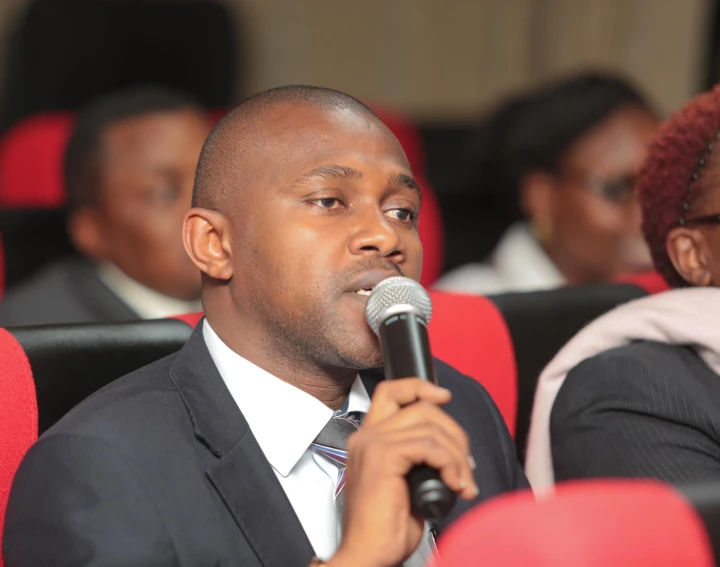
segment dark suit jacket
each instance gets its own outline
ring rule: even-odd
[[[551,444],[556,480],[595,477],[647,477],[680,484],[720,479],[720,378],[690,348],[650,342],[639,342],[632,345],[608,351],[583,362],[572,370],[561,388],[551,413]]]
[[[177,353],[119,379],[83,402],[43,435],[26,456],[15,479],[7,511],[3,548],[7,567],[98,566],[179,566],[306,567],[314,552],[284,492],[214,364],[198,327],[186,345]],[[436,365],[439,382],[454,393],[447,410],[470,435],[481,501],[528,484],[516,460],[514,446],[501,417],[486,391],[476,382],[438,361]],[[451,520],[469,508],[471,504],[460,501],[452,512]],[[377,382],[362,376],[370,391]]]
[[[54,263],[9,292],[0,305],[0,326],[50,324],[75,323],[96,323],[139,319],[138,315],[101,281],[93,264],[81,258],[71,258]]]

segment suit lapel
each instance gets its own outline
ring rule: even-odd
[[[218,459],[207,468],[207,476],[230,512],[236,523],[264,567],[284,567],[297,564],[308,565],[313,555],[313,549],[284,491],[243,416],[226,387],[205,345],[201,323],[197,326],[190,339],[180,352],[170,371],[170,376],[184,401],[193,423],[196,436]]]

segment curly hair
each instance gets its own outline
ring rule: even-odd
[[[709,153],[708,146],[715,141],[720,129],[720,84],[713,89],[694,98],[660,127],[649,147],[649,152],[640,172],[638,190],[643,220],[642,229],[653,258],[654,266],[671,287],[683,287],[689,285],[675,269],[667,253],[666,240],[669,233],[673,228],[680,225],[680,218],[688,213],[683,207],[686,203],[692,212],[692,203],[708,189],[707,176],[702,174],[708,169],[699,167],[702,157],[715,163],[717,148]],[[694,173],[700,174],[697,179],[693,180]]]

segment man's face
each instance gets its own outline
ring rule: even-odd
[[[152,114],[122,121],[107,128],[102,137],[100,202],[98,215],[99,233],[103,240],[104,260],[112,262],[131,278],[166,295],[186,300],[198,298],[200,294],[200,273],[186,255],[182,244],[181,231],[184,216],[190,206],[195,171],[202,146],[209,131],[209,126],[202,115],[192,109]]]
[[[241,194],[230,217],[232,232],[232,298],[239,310],[239,326],[254,320],[265,340],[324,367],[362,369],[382,363],[377,339],[365,322],[364,313],[368,291],[384,278],[401,274],[419,280],[423,253],[416,228],[421,199],[404,153],[394,136],[374,117],[346,110],[322,110],[310,107],[279,105],[264,118],[262,147],[255,152],[256,185],[237,189]]]

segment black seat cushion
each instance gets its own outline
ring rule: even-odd
[[[518,405],[515,440],[520,460],[524,463],[525,451],[535,390],[540,373],[563,346],[586,325],[601,315],[621,304],[647,295],[646,291],[634,285],[599,284],[587,286],[568,287],[547,291],[501,294],[488,297],[502,313],[511,334],[516,357],[518,380]]]
[[[182,321],[169,319],[107,324],[81,324],[6,328],[21,345],[28,357],[36,387],[39,418],[39,434],[43,433],[82,400],[112,381],[141,367],[179,350],[191,334],[192,328]]]

